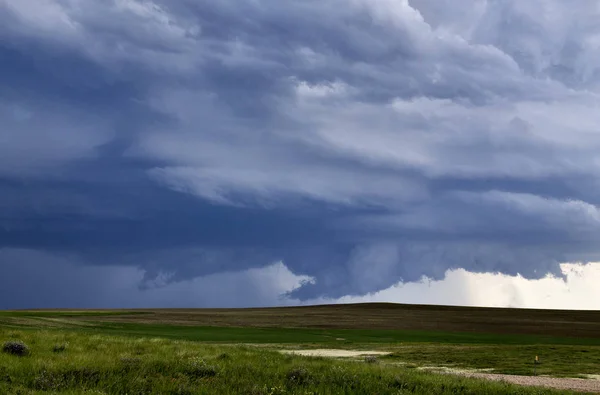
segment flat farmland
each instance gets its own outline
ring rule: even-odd
[[[308,328],[386,330],[461,332],[499,334],[519,334],[600,339],[600,311],[538,310],[530,309],[481,308],[423,305],[410,305],[379,303],[367,304],[327,305],[295,307],[243,309],[151,309],[129,310],[98,310],[94,311],[82,310],[47,310],[0,312],[0,317],[32,316],[67,317],[73,320],[121,323],[213,327],[274,328]]]

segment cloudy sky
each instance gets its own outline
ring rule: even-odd
[[[358,301],[382,301],[525,307],[600,309],[600,212],[600,24],[600,7],[595,0],[568,2],[560,0],[222,0],[0,0],[0,308],[59,307],[245,306]]]

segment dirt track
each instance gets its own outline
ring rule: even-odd
[[[283,353],[300,355],[304,356],[341,358],[346,357],[374,356],[379,355],[386,355],[390,354],[389,352],[375,351],[359,351],[336,349],[311,349],[309,350],[282,350]]]
[[[600,393],[600,380],[594,379],[559,378],[534,376],[525,376],[509,375],[485,373],[471,372],[455,372],[445,374],[455,374],[468,377],[499,381],[503,381],[514,384],[530,386],[536,386],[545,387],[563,390],[571,390],[575,391]]]

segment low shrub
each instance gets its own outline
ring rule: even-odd
[[[5,353],[17,356],[24,356],[29,355],[30,351],[27,345],[20,341],[8,341],[4,343],[2,350]]]

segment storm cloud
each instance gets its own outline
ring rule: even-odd
[[[443,279],[450,270],[501,274],[526,278],[564,277],[560,263],[600,261],[600,164],[598,160],[600,115],[600,7],[592,0],[569,4],[556,0],[480,0],[462,3],[432,0],[327,0],[281,1],[1,0],[0,9],[0,265],[4,276],[24,279],[0,284],[0,307],[29,307],[67,304],[70,297],[90,306],[119,305],[119,300],[103,297],[125,277],[138,288],[122,296],[122,305],[161,305],[159,288],[169,287],[169,305],[229,305],[287,303],[262,297],[259,289],[272,289],[295,301],[352,297],[375,293],[401,283]],[[223,299],[222,292],[201,282],[207,278],[242,289],[239,298]],[[286,286],[275,275],[252,275],[282,267]],[[189,293],[195,282],[215,292]],[[62,299],[46,298],[55,288],[67,292]],[[87,287],[90,275],[97,279],[95,287]]]

